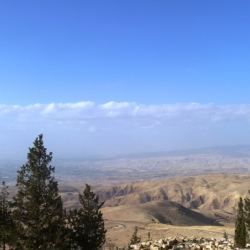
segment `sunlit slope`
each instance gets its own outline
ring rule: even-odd
[[[142,182],[131,184],[124,184],[100,190],[98,192],[101,199],[106,201],[104,206],[118,206],[128,204],[141,204],[154,201],[161,201],[165,200],[177,202],[187,208],[194,209],[204,210],[219,209],[229,213],[235,213],[237,208],[237,203],[240,196],[245,197],[248,193],[248,189],[250,189],[250,175],[208,175],[206,176],[190,177],[178,179],[154,182]]]
[[[143,221],[147,222],[151,221],[175,225],[214,225],[220,223],[224,225],[228,223],[234,224],[237,208],[237,204],[240,196],[246,197],[250,188],[250,174],[246,175],[208,175],[182,178],[170,180],[147,182],[140,182],[132,184],[125,184],[96,188],[95,191],[99,196],[101,201],[105,201],[103,212],[106,218],[110,220],[129,221]],[[60,192],[62,196],[65,208],[74,207],[78,206],[78,193],[83,190],[84,184],[82,183],[77,185],[73,183],[69,186],[60,185]]]

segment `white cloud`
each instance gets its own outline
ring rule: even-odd
[[[144,152],[212,146],[225,145],[250,144],[250,104],[234,105],[225,105],[190,103],[184,103],[153,105],[144,105],[133,102],[110,102],[102,104],[96,104],[92,102],[78,102],[76,103],[62,103],[36,104],[25,106],[17,105],[13,106],[7,105],[0,105],[0,144],[1,152],[23,152],[30,144],[38,134],[43,133],[46,137],[46,143],[52,151],[62,155],[74,155],[103,153],[105,154],[130,152]]]
[[[100,105],[103,109],[110,110],[122,109],[131,107],[131,106],[135,105],[135,103],[121,102],[123,103],[113,102],[114,101],[110,102]]]
[[[144,105],[131,102],[110,102],[98,105],[92,102],[79,102],[75,103],[63,103],[37,104],[25,106],[15,105],[0,105],[0,117],[2,122],[7,121],[24,123],[32,121],[33,122],[40,121],[59,124],[69,123],[74,124],[89,124],[93,127],[97,126],[103,122],[121,122],[132,124],[143,127],[148,127],[171,124],[182,124],[215,123],[241,121],[250,121],[250,104],[234,105],[225,105],[207,104],[191,103],[185,104],[181,103],[173,104],[151,105]]]
[[[48,114],[57,112],[56,111],[56,105],[53,103],[49,104],[45,109],[45,110],[41,111],[44,113],[42,114]]]

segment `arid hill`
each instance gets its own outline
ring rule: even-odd
[[[173,202],[177,207],[181,205],[183,209],[190,209],[183,212],[192,216],[192,212],[197,212],[210,220],[209,224],[211,225],[211,220],[223,223],[234,223],[237,209],[237,204],[240,196],[246,197],[250,188],[250,175],[233,175],[223,174],[221,175],[209,175],[190,177],[168,180],[141,182],[131,184],[124,184],[113,186],[103,187],[96,190],[101,200],[105,201],[104,209],[104,213],[110,220],[113,214],[114,219],[119,220],[123,218],[129,221],[138,221],[140,216],[148,221],[157,220],[162,223],[167,223],[168,219],[172,224],[179,225],[197,225],[185,218],[185,223],[181,221],[181,217],[176,220],[171,220],[163,214],[163,217],[159,214],[163,212],[162,206],[166,210],[169,216],[175,217],[176,215],[169,214],[178,209],[169,209],[170,204],[164,201]],[[61,186],[60,189],[66,207],[78,206],[78,193],[84,186],[71,188],[70,186],[65,187]],[[119,216],[117,211],[120,211]],[[156,218],[162,218],[160,220]]]
[[[169,201],[153,201],[151,202],[134,205],[124,205],[116,207],[105,207],[102,211],[105,215],[105,219],[112,220],[117,219],[124,222],[138,221],[146,223],[158,223],[170,225],[188,226],[191,225],[219,225],[219,223],[209,217],[205,216],[198,212],[190,210],[175,202]]]
[[[124,184],[99,190],[98,193],[101,199],[105,201],[105,206],[108,207],[131,204],[141,204],[156,201],[173,201],[178,203],[187,208],[193,209],[197,209],[201,212],[203,211],[220,210],[232,215],[234,215],[236,211],[239,198],[241,196],[245,197],[248,193],[250,179],[250,175],[227,175],[210,175],[189,177],[178,179],[153,182],[142,182],[131,184]]]

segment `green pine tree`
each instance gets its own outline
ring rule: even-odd
[[[74,249],[91,250],[95,250],[99,249],[105,243],[106,239],[105,240],[106,231],[104,225],[104,221],[102,213],[100,209],[103,207],[104,202],[99,203],[99,196],[94,193],[91,189],[90,185],[86,184],[83,194],[79,194],[79,201],[81,205],[80,209],[76,209],[69,211],[68,218],[68,224],[72,231],[72,235],[71,238],[74,243]]]
[[[247,237],[248,243],[249,241],[250,224],[250,198],[245,198],[244,201],[244,206],[245,222],[248,233]],[[250,189],[249,192],[250,194]]]
[[[8,200],[8,195],[9,195],[8,191],[8,187],[3,180],[0,193],[0,248],[4,250],[7,249],[7,245],[10,245],[11,241],[11,233],[14,227],[13,224],[12,220],[10,207],[10,203]]]
[[[138,236],[138,228],[136,225],[133,235],[131,237],[130,241],[129,246],[135,244],[137,244],[141,242],[141,237]],[[149,234],[148,236],[150,236]]]
[[[63,229],[63,208],[61,198],[58,193],[58,184],[54,177],[50,175],[54,172],[55,168],[50,165],[52,158],[52,153],[47,154],[43,142],[43,136],[39,135],[34,142],[34,147],[29,148],[28,159],[27,163],[21,167],[21,171],[18,171],[17,183],[18,191],[16,195],[13,199],[13,218],[17,231],[17,239],[16,246],[18,245],[20,249],[61,249],[57,246],[56,237]]]
[[[243,201],[241,196],[238,203],[237,220],[236,218],[235,229],[235,246],[239,248],[245,248],[246,242],[246,228],[245,221],[244,206]]]

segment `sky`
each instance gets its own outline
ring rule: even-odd
[[[250,14],[250,1],[214,0],[207,1],[193,0],[157,0],[120,0],[87,1],[45,0],[15,0],[11,1],[2,0],[0,6],[0,157],[9,156],[26,155],[36,137],[42,132],[46,148],[59,157],[80,157],[90,155],[108,155],[163,151],[218,146],[241,145],[250,144]]]

